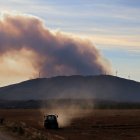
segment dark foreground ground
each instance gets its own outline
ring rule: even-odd
[[[49,139],[58,140],[110,140],[140,140],[140,110],[133,110],[135,109],[129,110],[92,110],[92,113],[84,118],[78,117],[72,121],[70,125],[61,128],[57,130],[45,130],[43,127],[43,114],[44,110],[34,109],[4,109],[0,110],[0,116],[5,118],[5,120],[11,122],[15,121],[17,122],[21,121],[27,123],[25,124],[33,128],[35,128],[41,130],[44,134],[48,135]],[[83,116],[86,112],[83,110],[84,111],[80,112],[79,116]]]

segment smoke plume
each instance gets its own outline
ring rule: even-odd
[[[20,55],[23,57],[25,56],[32,65],[35,70],[41,73],[42,76],[46,76],[48,77],[60,75],[93,75],[105,73],[110,71],[110,67],[108,62],[100,53],[94,46],[90,41],[78,38],[71,35],[67,35],[59,31],[55,32],[50,30],[46,28],[42,20],[32,16],[7,14],[7,13],[0,16],[0,57],[4,56],[10,53],[29,53],[30,57],[27,55]]]

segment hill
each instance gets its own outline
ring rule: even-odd
[[[76,75],[78,76],[59,76],[51,78],[42,78],[34,79],[26,81],[16,84],[0,88],[0,100],[38,100],[57,99],[93,99],[104,100],[122,102],[140,102],[140,83],[135,81],[125,79],[113,76],[106,75],[92,76],[80,76]]]

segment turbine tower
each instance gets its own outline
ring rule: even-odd
[[[118,75],[118,70],[116,70],[116,78]]]

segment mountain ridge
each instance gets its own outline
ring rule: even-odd
[[[109,100],[127,102],[140,102],[140,82],[135,81],[122,78],[109,75],[88,76],[72,75],[74,76],[60,76],[49,78],[41,78],[33,79],[16,84],[11,85],[3,87],[0,88],[0,100],[31,100],[54,99],[68,98],[77,99],[81,98],[86,99],[91,98],[95,98],[103,100]]]

